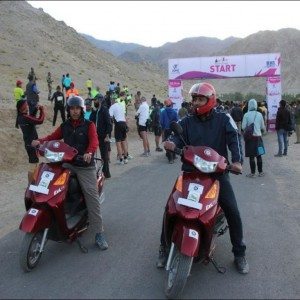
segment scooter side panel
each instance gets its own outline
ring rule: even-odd
[[[177,247],[182,254],[192,257],[197,257],[198,255],[201,239],[200,231],[197,227],[197,226],[190,224],[192,225],[183,224],[185,223],[179,221],[175,224],[172,239],[172,241]]]
[[[19,227],[19,229],[25,232],[29,232],[34,233],[46,228],[48,228],[51,226],[52,216],[50,211],[44,209],[32,208],[31,207],[25,214],[23,218]]]

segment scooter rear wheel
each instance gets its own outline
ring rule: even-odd
[[[24,272],[29,272],[34,268],[35,268],[38,263],[40,259],[42,254],[40,251],[41,244],[43,236],[43,232],[41,230],[40,232],[34,233],[26,233],[23,238],[21,246],[20,255],[19,259],[20,265]]]
[[[167,276],[165,292],[165,295],[169,298],[174,298],[178,297],[183,290],[185,286],[188,276],[189,276],[193,261],[193,257],[190,257],[182,254],[176,249],[171,262],[169,272],[168,270]]]

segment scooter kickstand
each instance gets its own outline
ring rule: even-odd
[[[226,273],[226,268],[224,267],[220,267],[214,259],[212,256],[209,260],[211,261],[213,265],[219,273],[223,274]]]
[[[86,254],[87,252],[88,254],[88,249],[84,246],[83,245],[79,238],[77,238],[76,241],[81,251]]]

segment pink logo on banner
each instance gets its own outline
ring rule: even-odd
[[[181,85],[181,80],[169,80],[169,86],[175,88],[182,86]]]
[[[281,80],[280,76],[276,77],[270,77],[268,78],[268,82],[273,84],[281,82]]]

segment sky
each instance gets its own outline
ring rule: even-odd
[[[300,8],[300,1],[26,1],[36,8],[41,8],[58,21],[64,21],[67,25],[72,27],[78,32],[90,35],[97,39],[109,41],[113,40],[125,43],[135,43],[150,47],[159,47],[168,42],[176,42],[185,38],[205,36],[218,38],[222,40],[231,36],[243,38],[259,31],[268,30],[278,30],[284,28],[294,28],[300,30],[299,14]]]

